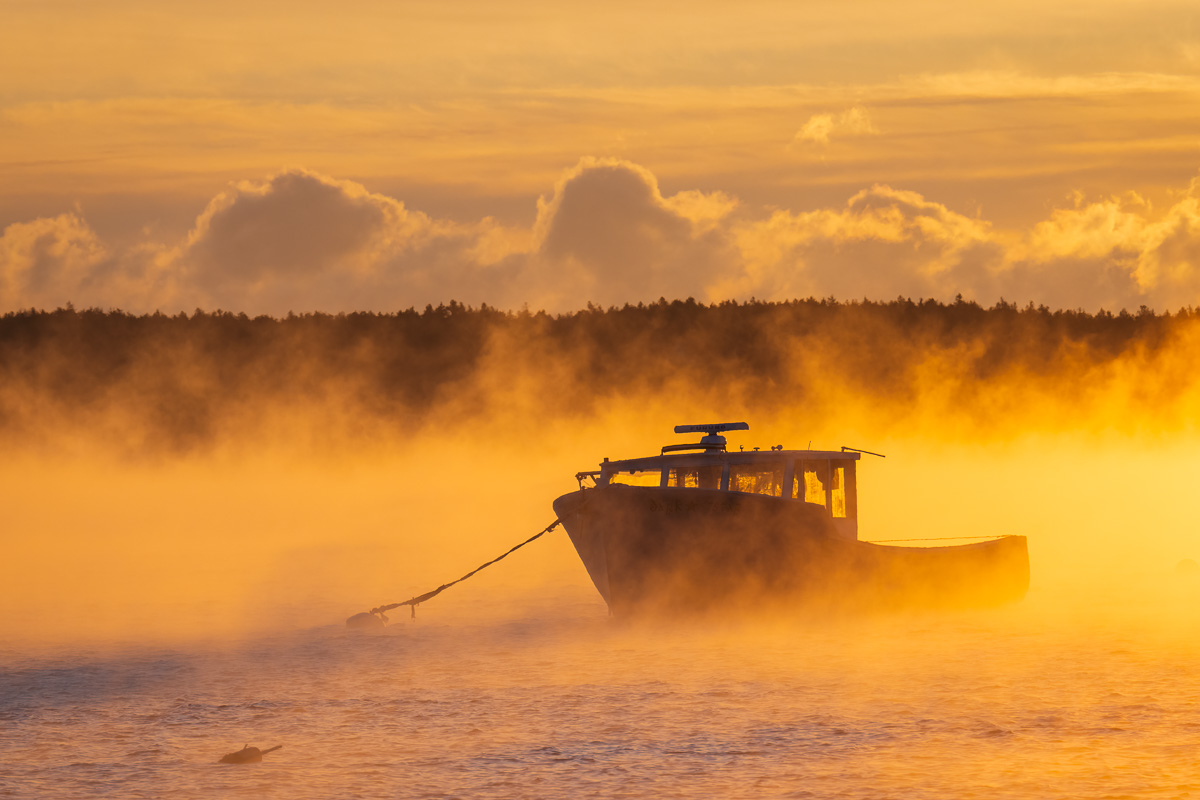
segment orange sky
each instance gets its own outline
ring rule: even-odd
[[[213,308],[259,312],[403,308],[450,300],[558,310],[667,297],[784,299],[797,296],[974,298],[1099,309],[1200,305],[1200,19],[1193,2],[848,3],[557,3],[213,2],[186,7],[141,0],[7,0],[0,17],[0,311],[66,304],[144,311]]]

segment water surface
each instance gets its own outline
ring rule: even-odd
[[[1025,604],[1001,611],[867,619],[638,627],[613,623],[597,598],[547,595],[542,612],[480,622],[457,610],[424,609],[414,622],[403,617],[379,634],[351,633],[338,624],[227,641],[171,647],[135,643],[5,650],[0,660],[0,795],[16,797],[540,798],[575,797],[1185,797],[1200,793],[1200,649],[1194,636],[1198,616],[1176,605],[1196,601],[1195,588],[1173,586],[1156,595],[1113,599],[1105,608],[1032,593]],[[258,764],[230,767],[215,762],[245,744],[284,747]]]

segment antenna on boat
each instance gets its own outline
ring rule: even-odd
[[[856,448],[849,447],[844,445],[840,447],[842,452],[854,452],[871,455],[883,458],[887,457],[883,454],[877,453]]]

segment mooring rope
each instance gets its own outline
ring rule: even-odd
[[[558,518],[540,532],[510,549],[496,558],[483,564],[460,578],[423,594],[401,602],[385,605],[371,609],[370,613],[379,616],[385,623],[387,619],[384,612],[406,605],[411,607],[412,615],[415,619],[415,609],[417,605],[431,599],[450,587],[462,582],[484,569],[502,560],[512,553],[548,533],[562,523],[562,519]]]
[[[902,539],[880,540],[861,540],[870,543],[883,543],[904,542],[927,541],[971,540],[977,540],[1007,538],[1008,535],[987,535],[985,536],[965,536],[943,537],[929,537]]]

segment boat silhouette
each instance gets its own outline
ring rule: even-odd
[[[844,447],[839,450],[769,450],[728,451],[724,432],[749,430],[745,422],[676,426],[675,433],[705,433],[699,442],[664,446],[657,456],[601,462],[599,470],[578,473],[579,489],[556,499],[552,504],[595,586],[614,616],[687,615],[753,611],[845,611],[988,607],[1020,601],[1029,587],[1029,563],[1026,536],[1013,535],[956,545],[923,547],[884,544],[859,540],[857,465],[864,451]]]

